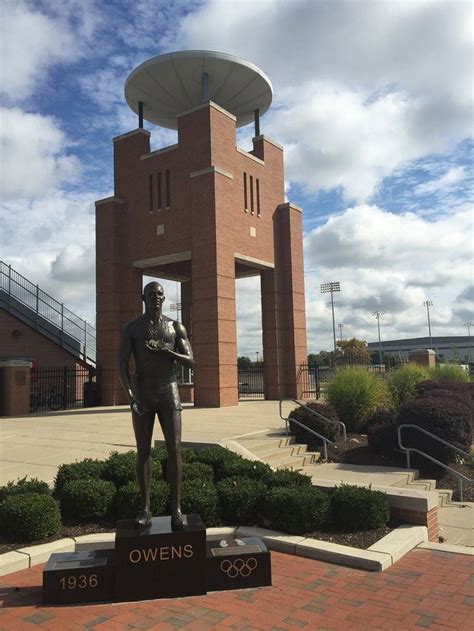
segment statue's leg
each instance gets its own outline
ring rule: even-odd
[[[151,520],[150,499],[150,493],[152,473],[151,445],[154,422],[155,412],[149,412],[147,411],[142,414],[138,414],[132,411],[133,426],[136,440],[137,450],[137,477],[140,490],[141,500],[141,511],[137,518],[137,525],[144,526]]]
[[[166,412],[162,409],[158,414],[165,441],[167,452],[167,472],[170,485],[172,522],[172,530],[182,530],[186,528],[186,521],[181,512],[181,495],[182,471],[181,440],[181,410],[172,409],[167,409]]]

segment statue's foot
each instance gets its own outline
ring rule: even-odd
[[[147,526],[151,523],[151,513],[147,510],[146,509],[141,511],[138,515],[136,519],[136,524],[137,528],[143,528]]]
[[[186,530],[187,526],[187,521],[186,516],[182,515],[181,511],[179,511],[172,515],[171,520],[171,527],[172,531],[181,531]]]

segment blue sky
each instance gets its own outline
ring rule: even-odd
[[[256,64],[273,80],[274,105],[262,119],[262,132],[285,146],[287,196],[304,209],[305,258],[309,352],[332,347],[331,307],[319,290],[320,283],[339,280],[342,288],[336,299],[336,317],[345,335],[376,341],[377,328],[371,310],[386,309],[381,324],[384,339],[427,335],[425,299],[433,300],[431,315],[433,335],[466,335],[465,322],[474,318],[472,297],[473,87],[473,10],[471,2],[435,0],[371,1],[265,0],[246,2],[239,0],[166,1],[4,0],[1,5],[1,158],[0,258],[93,322],[95,307],[94,266],[94,201],[112,194],[112,137],[137,127],[136,117],[124,102],[123,84],[130,71],[145,59],[174,50],[205,49],[233,53]],[[255,355],[261,348],[259,289],[255,278],[238,281],[239,354]],[[175,133],[149,125],[154,149],[174,142]],[[244,148],[250,146],[252,127],[241,130],[238,140]],[[169,284],[170,301],[176,299],[175,285]]]

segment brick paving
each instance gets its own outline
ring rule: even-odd
[[[263,630],[278,631],[289,630],[324,631],[385,629],[399,631],[424,629],[466,631],[474,628],[474,557],[422,549],[414,550],[384,573],[366,572],[274,552],[272,556],[273,587],[227,592],[214,592],[206,596],[127,603],[44,607],[41,602],[42,565],[0,578],[0,630],[10,631],[44,629],[67,631],[90,629],[97,631],[140,629],[203,631],[209,629],[246,631]]]

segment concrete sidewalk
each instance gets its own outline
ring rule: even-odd
[[[120,406],[61,411],[17,417],[0,417],[0,486],[24,476],[35,477],[51,483],[54,479],[59,465],[87,458],[105,458],[114,450],[121,452],[136,448],[129,407]],[[243,434],[261,431],[268,428],[285,426],[279,416],[278,401],[245,401],[234,407],[220,408],[197,408],[185,406],[183,410],[183,442],[218,443]],[[160,425],[156,422],[154,439],[163,439]],[[288,403],[288,412],[293,406]]]

